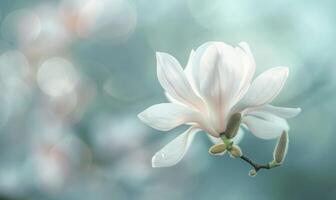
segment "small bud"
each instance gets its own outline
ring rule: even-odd
[[[288,133],[284,131],[280,137],[279,138],[273,154],[273,157],[276,163],[281,164],[284,160],[285,159],[288,147]]]
[[[223,155],[226,151],[227,146],[223,143],[218,143],[220,144],[216,144],[210,147],[209,149],[209,153],[212,155]]]
[[[257,173],[255,169],[251,169],[249,172],[249,176],[251,177],[255,177],[257,174]]]
[[[237,131],[238,132],[242,117],[241,113],[236,113],[234,114],[233,114],[229,120],[228,124],[224,133],[227,138],[229,139],[233,138],[237,135]]]
[[[239,146],[235,145],[232,145],[232,146],[230,150],[231,156],[235,158],[240,157],[243,155],[242,152],[242,151]]]
[[[233,114],[229,120],[227,127],[224,133],[227,138],[230,139],[235,137],[239,129],[239,127],[241,123],[242,116],[241,113],[236,113],[234,114]]]

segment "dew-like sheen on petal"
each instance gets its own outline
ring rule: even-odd
[[[200,131],[200,130],[193,127],[191,127],[186,131],[173,140],[165,146],[152,157],[152,167],[156,168],[159,167],[169,167],[174,165],[181,161],[184,156],[189,148],[193,140],[196,133]]]
[[[252,83],[252,84],[243,98],[238,104],[236,109],[239,111],[249,108],[261,106],[265,105],[269,103],[279,94],[285,83],[287,79],[289,71],[287,67],[277,67],[266,71],[257,77]]]
[[[262,139],[273,139],[280,136],[281,135],[283,131],[288,131],[289,129],[288,123],[287,123],[285,119],[278,117],[277,116],[263,113],[253,113],[256,115],[250,115],[246,116],[243,118],[243,122],[254,135]]]
[[[278,116],[284,118],[291,118],[296,116],[301,112],[301,108],[294,108],[282,107],[278,107],[270,105],[267,105],[258,109],[260,111],[267,112]]]
[[[150,107],[145,110],[138,115],[139,119],[148,125],[158,130],[164,131],[168,131],[176,127],[185,123],[195,122],[199,122],[200,117],[198,112],[195,111],[185,106],[172,103],[160,103],[162,104],[157,104]]]
[[[158,79],[161,85],[165,90],[171,97],[188,106],[191,106],[197,109],[203,109],[203,103],[201,99],[196,95],[191,86],[181,66],[177,60],[172,56],[166,53],[157,52],[157,73]]]

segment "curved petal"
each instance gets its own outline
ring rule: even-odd
[[[148,125],[158,130],[165,131],[171,130],[172,129],[178,126],[186,123],[193,122],[199,123],[200,119],[200,113],[193,110],[185,106],[172,103],[164,103],[160,104],[157,104],[150,107],[145,110],[138,115],[139,119]]]
[[[209,108],[211,111],[214,123],[219,132],[226,128],[225,119],[228,112],[231,108],[241,97],[247,91],[250,81],[252,78],[254,71],[248,61],[248,57],[244,51],[239,48],[234,48],[224,43],[214,43],[206,49],[200,61],[199,73],[203,75],[200,79],[200,92],[208,104]]]
[[[264,112],[276,115],[277,116],[284,118],[292,118],[296,116],[301,112],[301,108],[294,108],[282,107],[278,107],[270,105],[266,105],[262,107],[255,110],[256,111]]]
[[[262,106],[271,102],[280,92],[284,85],[289,73],[287,67],[277,67],[266,71],[257,77],[253,82],[251,86],[248,91],[244,97],[238,104],[236,110],[241,111],[247,108],[251,107],[255,107]]]
[[[215,43],[216,42],[206,42],[196,49],[196,51],[192,53],[190,58],[192,58],[193,59],[189,59],[188,65],[185,71],[187,77],[191,77],[190,82],[191,80],[192,85],[194,85],[196,90],[199,92],[200,88],[200,76],[202,76],[202,74],[200,74],[200,62],[203,55],[206,49],[211,45]]]
[[[251,84],[255,71],[256,66],[255,63],[254,58],[251,52],[250,51],[248,44],[244,42],[238,44],[241,46],[235,48],[238,54],[239,54],[239,58],[241,63],[241,68],[240,81],[238,81],[237,88],[238,88],[237,93],[235,98],[232,102],[230,106],[230,108],[236,104],[247,92]]]
[[[187,79],[181,66],[177,60],[172,56],[168,54],[164,53],[157,52],[157,73],[158,79],[161,85],[165,90],[171,96],[175,99],[186,105],[192,106],[197,109],[201,109],[203,105],[202,100],[193,92],[192,88]]]
[[[193,69],[193,62],[195,54],[195,52],[196,51],[192,50],[189,57],[188,62],[185,69],[184,70],[185,75],[187,78],[190,84],[194,90],[194,91],[198,93],[198,86],[197,86],[194,78],[193,77],[192,71]]]
[[[243,41],[239,43],[239,47],[244,51],[247,56],[249,61],[249,65],[251,65],[251,67],[254,71],[256,67],[256,65],[255,60],[253,55],[248,44],[245,42]]]
[[[184,104],[179,101],[175,99],[167,92],[165,92],[165,95],[168,101],[175,104],[184,105]]]
[[[289,131],[289,127],[287,121],[284,119],[274,115],[262,112],[253,112],[243,118],[243,122],[254,135],[262,139],[273,139],[279,137],[282,133],[284,131]]]
[[[199,129],[195,129],[193,126],[166,145],[152,157],[152,167],[167,167],[172,166],[178,163],[183,158],[191,144],[196,133],[200,131]]]

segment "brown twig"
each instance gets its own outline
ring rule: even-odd
[[[270,169],[275,167],[277,166],[273,166],[271,167],[269,163],[267,164],[260,164],[256,163],[247,157],[243,155],[240,157],[239,158],[251,165],[255,170],[257,172],[261,169]]]

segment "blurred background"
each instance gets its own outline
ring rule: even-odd
[[[92,200],[123,200],[134,199],[139,200],[232,199],[236,200],[251,199],[265,200],[302,199],[336,199],[335,147],[336,135],[335,113],[336,109],[336,63],[335,58],[336,46],[336,1],[278,0],[273,1],[261,0],[215,0],[211,1],[191,0],[148,1],[142,0],[1,0],[0,7],[0,200]],[[284,165],[271,171],[263,170],[254,179],[248,176],[249,166],[241,161],[225,157],[210,157],[207,149],[212,145],[204,134],[199,134],[182,162],[172,168],[152,169],[150,160],[153,154],[187,127],[182,127],[167,133],[162,133],[141,124],[136,115],[150,105],[167,101],[156,77],[155,51],[162,51],[172,54],[185,66],[190,52],[204,42],[212,40],[223,41],[236,46],[241,40],[249,43],[257,63],[257,74],[271,67],[280,66],[290,66],[290,76],[285,88],[273,105],[301,107],[303,111],[297,118],[291,119],[290,144],[288,155]],[[262,141],[246,133],[240,147],[253,159],[260,162],[269,162],[272,158],[272,152],[276,141]]]

